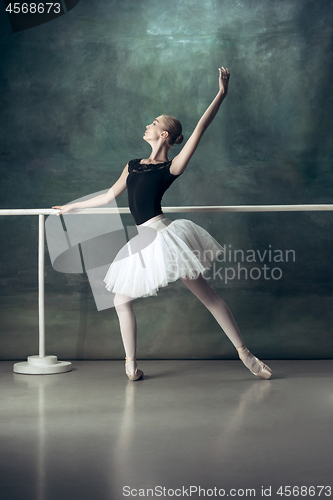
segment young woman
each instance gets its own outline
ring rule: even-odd
[[[110,203],[127,188],[128,192],[129,207],[134,218],[138,232],[118,253],[111,265],[104,280],[107,289],[115,294],[114,303],[119,320],[126,355],[125,371],[130,380],[139,380],[143,375],[136,362],[136,343],[137,325],[132,306],[136,298],[157,295],[157,290],[180,278],[187,287],[193,292],[212,314],[232,342],[245,366],[257,377],[267,379],[272,375],[272,370],[252,354],[246,347],[237,325],[227,305],[213,290],[203,276],[204,271],[209,268],[218,255],[223,252],[223,248],[205,229],[186,219],[171,220],[165,217],[161,208],[161,200],[164,193],[177,178],[183,173],[196,149],[203,134],[214,118],[227,94],[230,72],[222,66],[219,70],[219,92],[199,121],[192,134],[180,152],[173,160],[169,161],[167,155],[174,143],[179,144],[183,141],[182,126],[177,119],[168,115],[160,115],[147,127],[143,138],[152,148],[149,158],[132,160],[127,164],[118,180],[107,193],[83,202],[51,207],[60,210],[58,215],[66,213],[74,209],[90,208]]]

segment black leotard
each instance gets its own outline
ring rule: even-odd
[[[140,164],[141,159],[133,159],[128,164],[128,170],[129,174],[126,181],[128,192],[128,202],[130,210],[135,221],[136,225],[142,224],[151,218],[163,213],[161,207],[161,201],[162,197],[165,192],[179,175],[174,175],[170,173],[171,161],[155,164]]]

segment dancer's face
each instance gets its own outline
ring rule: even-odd
[[[165,130],[164,126],[163,117],[164,116],[158,116],[151,124],[146,126],[146,131],[143,137],[147,142],[156,141],[158,141]]]

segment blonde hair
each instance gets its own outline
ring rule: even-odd
[[[163,119],[165,126],[166,131],[169,133],[169,145],[171,146],[174,144],[180,144],[183,140],[182,130],[182,126],[179,120],[172,116],[163,114]]]

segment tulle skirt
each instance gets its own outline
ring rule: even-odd
[[[130,240],[118,253],[109,268],[104,280],[105,285],[108,291],[121,294],[135,298],[141,297],[156,296],[160,287],[164,287],[180,278],[196,279],[202,273],[211,267],[212,263],[218,255],[224,252],[224,248],[204,229],[190,220],[184,219],[169,220],[163,213],[137,226],[138,234]]]

